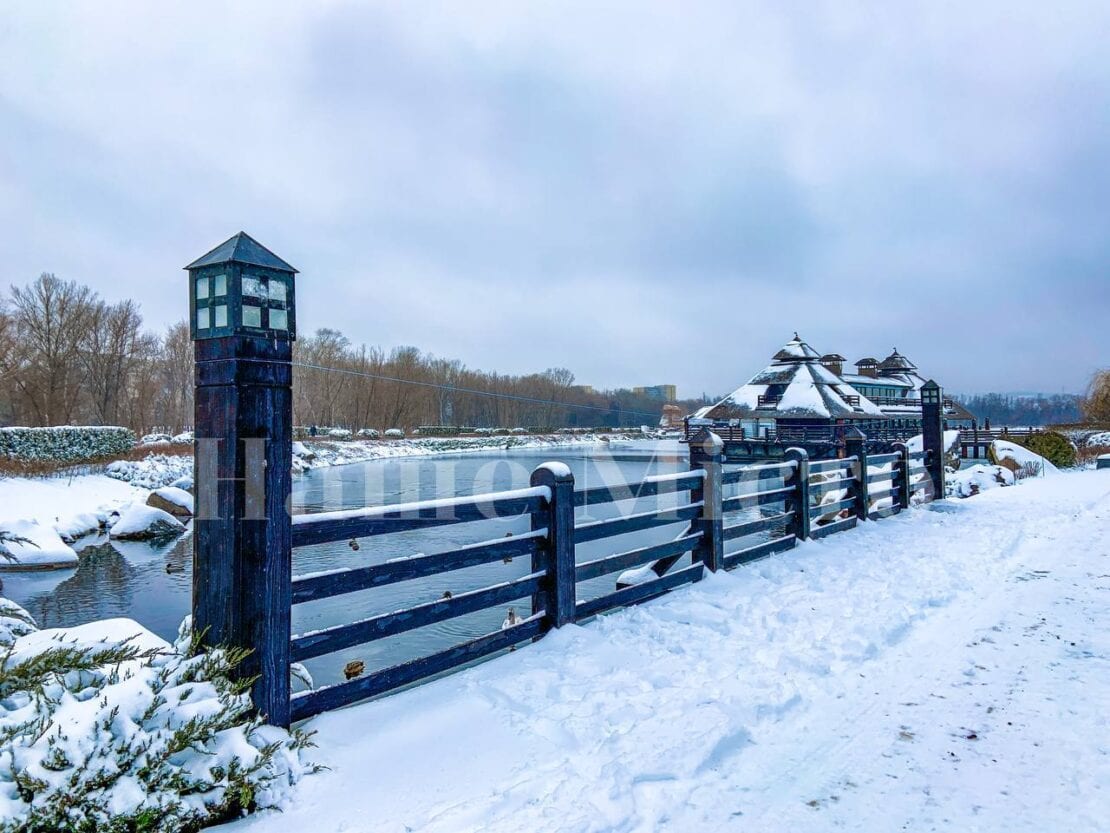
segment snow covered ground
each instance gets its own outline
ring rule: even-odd
[[[737,831],[830,830],[1105,831],[1110,813],[1110,628],[1110,472],[1092,471],[1033,481],[904,513],[701,582],[646,605],[565,629],[493,662],[395,696],[322,716],[308,725],[319,732],[315,759],[332,770],[304,780],[284,813],[259,815],[229,826],[235,833],[301,830],[442,832]]]

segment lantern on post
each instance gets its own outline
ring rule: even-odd
[[[186,267],[190,275],[191,334],[194,340],[240,335],[295,340],[294,276],[298,271],[243,232],[241,232]]]
[[[291,541],[292,343],[295,338],[294,280],[297,270],[242,231],[186,267],[189,275],[190,325],[195,348],[195,494],[192,627],[204,646],[233,646],[252,649],[237,671],[244,677],[255,680],[250,694],[256,707],[272,724],[289,725],[289,653],[291,606]]]
[[[935,381],[930,380],[922,385],[920,392],[922,407],[922,430],[923,448],[925,455],[925,466],[932,481],[935,500],[945,499],[944,454],[942,396],[942,389]]]

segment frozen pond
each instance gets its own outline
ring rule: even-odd
[[[497,491],[527,486],[532,469],[546,460],[558,459],[571,467],[578,488],[636,482],[647,476],[686,470],[685,447],[675,443],[627,443],[621,445],[541,449],[377,461],[314,470],[294,478],[294,512],[310,512]],[[84,538],[81,562],[75,570],[41,573],[10,573],[3,576],[5,595],[28,608],[42,627],[74,625],[97,619],[124,616],[135,619],[164,638],[172,639],[191,604],[192,537],[188,534],[165,546]],[[511,562],[490,564],[295,606],[293,618],[294,634],[371,616],[521,576],[530,572],[530,559],[521,557]],[[397,533],[359,541],[357,551],[346,541],[297,549],[294,553],[294,575],[330,569],[371,564],[419,553],[432,553],[529,530],[529,517],[518,516]],[[343,666],[351,659],[364,660],[368,670],[388,666],[498,628],[508,611],[504,609],[480,612],[325,656],[307,663],[318,683],[340,680]],[[578,546],[577,559],[582,561],[672,538],[684,529],[681,523]],[[675,495],[657,498],[579,509],[579,518],[598,519],[675,504]],[[615,576],[607,576],[579,586],[580,600],[613,590]],[[530,613],[530,601],[526,597],[513,604],[522,615]]]

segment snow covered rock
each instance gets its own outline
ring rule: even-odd
[[[194,512],[194,503],[193,496],[187,491],[172,486],[168,486],[152,491],[146,502],[147,506],[154,507],[179,518],[191,518]]]
[[[970,497],[992,488],[1011,486],[1015,484],[1015,476],[1013,471],[1001,465],[991,465],[977,464],[969,468],[958,471],[949,471],[946,476],[946,482],[949,493],[962,498]]]
[[[188,640],[171,646],[130,619],[112,619],[67,629],[33,630],[17,636],[0,659],[0,732],[6,739],[0,750],[0,828],[7,830],[192,830],[235,817],[245,812],[286,803],[293,784],[313,768],[301,759],[308,737],[262,724],[250,715],[250,700],[228,677],[244,654],[216,650],[190,657]]]
[[[106,515],[94,512],[85,512],[62,518],[60,516],[53,525],[54,529],[65,543],[72,543],[83,536],[100,531]]]
[[[65,543],[53,527],[29,520],[16,520],[0,523],[0,533],[6,540],[0,541],[0,569],[18,570],[27,569],[47,569],[77,566],[78,558],[76,552]]]
[[[123,510],[118,520],[111,526],[110,533],[111,537],[123,540],[163,539],[175,536],[183,532],[186,527],[175,517],[166,511],[150,506],[138,504],[133,504]]]
[[[1054,465],[1043,457],[1015,443],[996,439],[991,445],[990,456],[992,460],[1014,472],[1019,479],[1034,476],[1043,476],[1059,474],[1060,470]]]

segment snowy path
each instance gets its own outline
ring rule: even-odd
[[[333,771],[305,780],[287,811],[232,824],[234,831],[541,831],[1022,830],[1106,830],[1110,811],[1110,472],[1062,475],[935,506],[826,539],[581,627],[567,628],[507,657],[428,686],[318,719],[318,759]]]

